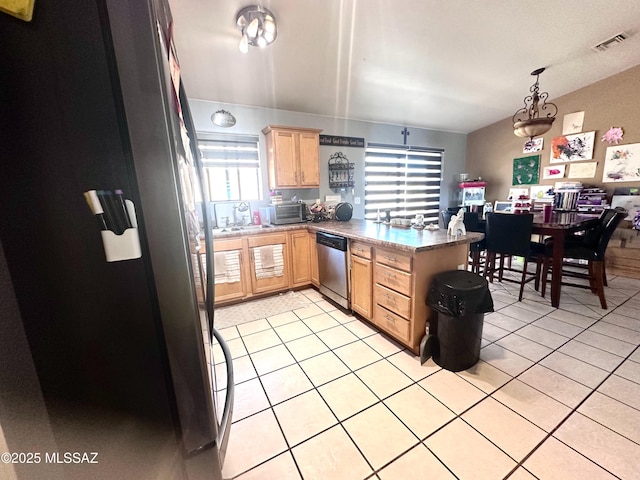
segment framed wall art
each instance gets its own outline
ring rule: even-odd
[[[578,133],[582,131],[584,120],[584,111],[580,112],[576,112],[564,115],[563,121],[563,125],[562,134],[567,135]]]
[[[619,182],[640,181],[640,143],[631,144],[608,147],[606,150],[603,175],[603,182]]]
[[[574,163],[570,164],[569,169],[568,178],[594,178],[596,173],[597,162],[585,162],[581,163]]]
[[[565,174],[565,170],[566,166],[564,165],[559,165],[555,166],[545,166],[543,169],[543,179],[552,179],[563,178]]]
[[[541,137],[538,137],[531,140],[529,140],[524,144],[523,149],[523,153],[532,153],[540,151],[543,149],[543,140],[545,140]]]
[[[552,138],[551,158],[549,162],[554,163],[589,160],[593,158],[593,152],[595,133],[593,130],[592,132],[573,134],[575,135],[564,135]]]
[[[539,183],[539,174],[540,154],[526,157],[516,158],[513,161],[513,170],[512,185],[516,186],[519,185],[534,185]]]

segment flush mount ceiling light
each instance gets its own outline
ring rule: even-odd
[[[222,127],[226,128],[231,127],[235,125],[236,121],[235,117],[229,112],[224,110],[217,110],[211,117],[212,122],[216,125]]]
[[[277,29],[274,15],[270,11],[263,7],[256,5],[251,5],[240,10],[237,16],[236,22],[242,33],[239,48],[242,53],[247,53],[249,45],[263,48],[269,45],[275,41],[277,34]]]
[[[546,102],[548,96],[548,92],[539,93],[539,76],[546,68],[539,68],[530,73],[532,76],[536,76],[536,81],[530,88],[531,95],[524,97],[524,107],[516,111],[512,119],[513,122],[514,134],[520,137],[527,137],[531,140],[535,137],[543,134],[549,131],[555,119],[557,112],[557,108],[555,104]],[[546,115],[541,117],[540,114],[546,112]]]

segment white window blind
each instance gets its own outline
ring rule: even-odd
[[[204,173],[204,188],[208,191],[210,201],[217,201],[255,200],[261,198],[261,184],[259,150],[258,138],[253,136],[238,136],[218,137],[206,134],[198,134],[198,144],[202,160]]]
[[[392,217],[410,218],[418,214],[423,214],[426,222],[437,222],[439,213],[442,156],[443,150],[423,147],[391,145],[368,143],[365,153],[365,219],[375,219],[379,209],[384,219],[384,211],[390,208]]]

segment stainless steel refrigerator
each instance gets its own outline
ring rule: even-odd
[[[0,253],[4,253],[8,283],[0,283],[0,303],[15,302],[12,317],[26,339],[25,348],[8,359],[5,368],[18,356],[32,368],[34,389],[28,394],[15,381],[3,390],[3,412],[14,412],[0,417],[0,435],[9,450],[38,452],[41,461],[11,465],[15,478],[220,478],[229,434],[233,403],[233,370],[228,347],[215,328],[212,284],[206,285],[204,295],[197,295],[200,278],[213,278],[211,255],[201,271],[195,265],[198,252],[213,251],[208,213],[197,218],[195,203],[207,200],[199,197],[199,156],[183,80],[179,75],[179,58],[172,41],[173,24],[166,0],[37,0],[31,23],[0,13],[0,104],[1,158]],[[134,208],[138,226],[129,230],[140,250],[109,262],[108,244],[119,244],[125,236],[106,234],[84,200],[84,191],[121,189]],[[67,453],[96,454],[95,462],[64,460]],[[4,349],[17,346],[13,332],[0,337]],[[34,404],[31,418],[22,406]],[[43,416],[36,425],[33,419],[37,412]]]

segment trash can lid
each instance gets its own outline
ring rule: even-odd
[[[432,288],[436,286],[444,292],[454,292],[458,294],[471,293],[480,290],[488,289],[488,284],[485,278],[481,276],[465,270],[451,270],[435,275],[432,282]]]
[[[493,302],[486,279],[476,274],[463,270],[454,270],[441,273],[434,276],[427,298],[427,304],[432,308],[446,314],[458,316],[467,313],[484,313],[493,311]]]

